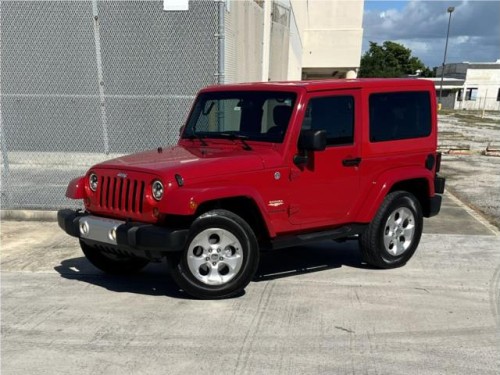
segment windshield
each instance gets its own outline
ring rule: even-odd
[[[256,91],[246,91],[242,92],[227,92],[205,93],[200,95],[195,103],[193,111],[186,125],[182,138],[222,138],[271,142],[282,142],[287,129],[296,98],[296,94],[288,92]]]

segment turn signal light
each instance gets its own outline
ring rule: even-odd
[[[189,203],[189,208],[194,211],[197,207],[198,205],[192,198]]]

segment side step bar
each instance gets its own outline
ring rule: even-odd
[[[269,247],[265,246],[264,250],[273,250],[296,246],[301,246],[320,241],[341,239],[361,234],[369,224],[352,224],[337,228],[323,231],[306,233],[304,234],[279,236],[270,241]]]

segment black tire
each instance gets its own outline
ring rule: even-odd
[[[415,252],[420,241],[423,227],[423,219],[422,210],[419,202],[412,193],[401,191],[396,191],[387,195],[374,218],[365,231],[360,237],[360,246],[365,262],[375,267],[387,269],[399,267],[405,265]]]
[[[219,299],[231,297],[241,293],[255,275],[259,262],[259,249],[255,234],[247,222],[237,215],[227,210],[218,209],[210,211],[201,215],[192,223],[185,248],[182,252],[169,254],[168,262],[172,276],[180,288],[193,297],[201,299]]]
[[[82,241],[80,241],[80,245],[83,252],[89,262],[102,271],[109,274],[122,275],[135,273],[139,271],[149,264],[149,260],[142,258],[131,256],[108,254],[96,248],[89,245]]]

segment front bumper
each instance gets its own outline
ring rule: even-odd
[[[88,213],[76,211],[68,209],[58,210],[58,225],[68,234],[78,238],[82,241],[92,246],[97,246],[107,249],[111,251],[116,250],[129,253],[140,257],[151,259],[159,259],[165,256],[169,252],[183,251],[188,233],[188,229],[173,229],[137,222],[128,222],[95,216]]]

